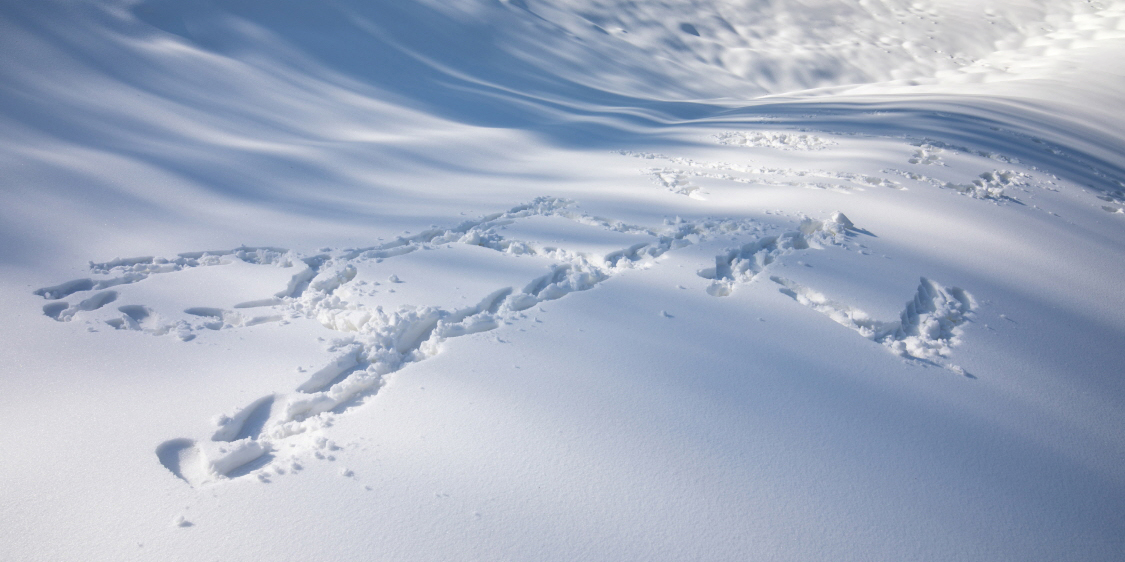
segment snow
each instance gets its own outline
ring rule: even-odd
[[[483,0],[384,2],[52,0],[0,5],[0,306],[3,346],[0,558],[7,560],[417,560],[828,559],[1117,560],[1125,549],[1125,347],[1125,178],[1122,103],[1125,1],[1039,1]]]

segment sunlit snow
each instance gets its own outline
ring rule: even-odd
[[[3,342],[0,560],[1119,560],[1125,550],[1125,132],[1125,0],[903,0],[337,0],[11,0],[0,5],[0,306]]]

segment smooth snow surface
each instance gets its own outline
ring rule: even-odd
[[[1125,205],[1125,1],[802,0],[435,0],[310,2],[295,0],[5,0],[0,5],[0,303],[4,371],[0,381],[0,560],[1120,560],[1125,546]]]

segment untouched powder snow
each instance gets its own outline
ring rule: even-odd
[[[0,560],[1118,560],[1125,551],[1125,116],[1125,1],[802,0],[413,0],[400,2],[264,0],[0,1],[0,335],[3,339]]]

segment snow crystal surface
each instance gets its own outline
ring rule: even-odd
[[[1118,0],[671,0],[436,0],[307,2],[294,0],[48,0],[0,4],[0,336],[3,340],[0,560],[51,560],[1119,560],[1125,549],[1125,163],[1125,2]]]

